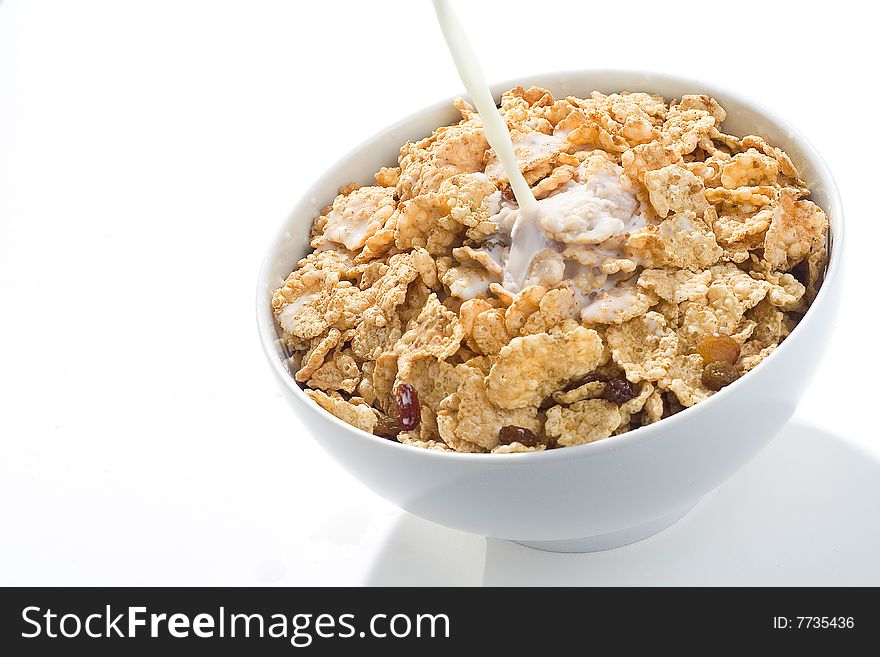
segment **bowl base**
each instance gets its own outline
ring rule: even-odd
[[[681,509],[662,517],[637,526],[600,535],[574,539],[539,541],[513,541],[521,545],[544,551],[566,553],[582,553],[602,551],[631,544],[645,539],[656,534],[677,522],[695,506],[696,502]]]

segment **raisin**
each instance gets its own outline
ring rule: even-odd
[[[608,377],[598,372],[594,372],[576,381],[576,382],[573,386],[574,388],[593,382],[602,382],[604,383],[608,381]]]
[[[536,434],[530,430],[523,427],[508,425],[502,427],[499,432],[498,438],[502,444],[509,444],[516,442],[528,447],[533,447],[538,444],[538,440]]]
[[[395,417],[387,415],[380,414],[373,431],[374,435],[385,438],[396,440],[398,435],[402,430],[399,422]]]
[[[420,424],[421,418],[421,411],[418,392],[411,384],[403,383],[396,388],[396,399],[398,410],[399,423],[402,429],[406,431],[412,431]]]
[[[704,367],[701,377],[701,381],[705,387],[713,391],[717,391],[738,379],[741,375],[734,365],[729,363],[716,361],[708,364]]]
[[[620,405],[632,399],[637,395],[637,391],[634,385],[627,379],[623,377],[617,377],[607,381],[602,395],[605,400]]]
[[[704,363],[723,362],[733,365],[740,356],[740,346],[734,339],[726,335],[714,333],[704,336],[700,342],[697,350],[699,354],[703,359]]]

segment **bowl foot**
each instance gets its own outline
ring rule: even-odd
[[[523,546],[545,551],[567,553],[580,553],[601,551],[623,546],[637,542],[656,534],[672,525],[684,516],[694,507],[695,503],[662,517],[637,526],[600,535],[573,539],[538,541],[514,541]]]

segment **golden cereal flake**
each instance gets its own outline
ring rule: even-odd
[[[616,326],[609,326],[606,333],[606,338],[614,362],[625,371],[627,378],[632,382],[649,381],[657,381],[667,376],[667,372],[679,350],[679,342],[678,337],[664,315],[650,310],[645,315],[635,318]]]
[[[503,272],[503,268],[494,255],[488,251],[479,249],[475,249],[469,246],[463,246],[453,250],[453,255],[461,264],[476,264],[486,269],[488,273],[500,277]]]
[[[707,113],[713,117],[716,125],[720,125],[726,118],[726,112],[716,100],[703,94],[697,95],[683,95],[677,105],[678,111],[697,110]]]
[[[411,253],[403,253],[392,256],[388,261],[388,268],[382,276],[369,288],[368,292],[373,301],[373,306],[364,313],[365,319],[378,326],[384,326],[393,320],[398,306],[405,302],[409,286],[419,275]]]
[[[385,222],[384,226],[366,240],[364,247],[360,253],[356,257],[356,262],[368,262],[371,260],[385,256],[394,249],[395,243],[395,237],[397,230],[397,225],[400,215],[399,207],[398,206]]]
[[[394,385],[398,372],[398,356],[393,352],[389,351],[381,354],[374,362],[371,375],[371,387],[377,398],[380,407],[387,413],[396,410],[396,402],[394,398]]]
[[[699,142],[710,137],[716,125],[716,119],[707,111],[700,109],[688,109],[680,105],[674,105],[669,111],[661,130],[663,144],[676,150],[683,155],[693,152],[697,147]]]
[[[570,181],[577,179],[578,175],[576,167],[569,164],[564,164],[554,169],[551,174],[539,182],[532,188],[532,192],[536,199],[540,200],[547,197]]]
[[[488,308],[475,316],[469,334],[469,343],[476,352],[485,355],[497,355],[503,347],[511,341],[505,325],[505,314],[503,310],[494,308]]]
[[[396,187],[399,181],[400,169],[399,167],[382,167],[375,175],[376,184],[383,187]]]
[[[775,206],[779,198],[779,192],[776,186],[765,185],[759,186],[740,187],[735,189],[728,189],[720,187],[706,189],[705,193],[707,200],[715,206],[719,214],[731,213],[748,213],[757,211],[767,206]]]
[[[324,337],[312,339],[312,345],[303,357],[301,367],[295,376],[296,381],[303,382],[309,380],[313,374],[323,364],[328,353],[339,344],[343,333],[336,329],[330,329]]]
[[[821,246],[811,252],[806,261],[806,277],[805,286],[806,290],[805,297],[807,303],[812,303],[816,296],[824,278],[828,262],[828,252],[826,246]]]
[[[682,315],[680,321],[681,327],[679,335],[683,342],[693,348],[704,335],[718,333],[729,335],[736,333],[746,312],[763,300],[774,286],[770,282],[753,278],[734,265],[729,264],[717,265],[708,270],[712,277],[710,281],[693,279],[683,285],[688,299],[681,304]],[[704,295],[698,295],[704,290]]]
[[[399,163],[400,169],[397,191],[400,201],[407,201],[420,195],[438,191],[444,180],[458,174],[483,171],[483,162],[488,146],[479,117],[474,114],[471,118],[456,125],[440,127],[429,137],[416,142],[409,142],[401,148]]]
[[[712,226],[717,242],[725,247],[741,246],[741,250],[748,251],[763,247],[764,235],[769,227],[775,211],[773,207],[767,207],[755,212],[741,213],[726,213],[715,217]]]
[[[491,180],[484,173],[471,173],[454,176],[440,186],[439,196],[444,200],[450,220],[468,229],[466,233],[469,239],[478,240],[494,233],[499,227],[488,218],[498,211],[501,195]]]
[[[652,424],[660,420],[664,415],[664,404],[662,391],[655,389],[645,402],[641,418],[643,425]]]
[[[273,310],[277,321],[285,331],[295,337],[307,340],[320,336],[326,332],[329,327],[340,319],[342,308],[340,303],[332,303],[331,299],[339,299],[355,291],[344,287],[350,283],[341,281],[341,276],[350,268],[350,259],[345,255],[332,251],[311,254],[298,263],[298,268],[291,273],[280,288],[274,292],[272,300]]]
[[[765,236],[764,247],[764,257],[772,267],[785,271],[789,270],[809,255],[811,251],[824,247],[829,223],[825,214],[819,207],[809,200],[796,200],[797,196],[791,189],[786,188],[782,190],[780,202]]]
[[[641,274],[638,281],[639,286],[656,294],[662,299],[673,304],[678,304],[684,301],[700,299],[706,295],[713,276],[711,271],[694,272],[689,270],[661,269],[645,269]]]
[[[740,359],[740,366],[743,371],[747,371],[753,368],[775,349],[788,332],[785,323],[785,316],[779,309],[768,301],[764,300],[747,313],[748,318],[756,324],[752,332],[750,338],[742,345]]]
[[[401,203],[395,229],[395,247],[401,250],[424,248],[432,255],[446,255],[450,252],[463,229],[462,225],[450,219],[445,198],[437,193],[427,193]]]
[[[421,279],[427,287],[433,290],[439,289],[441,285],[438,275],[437,268],[434,260],[426,250],[417,248],[412,251],[412,259],[413,265]]]
[[[689,407],[711,396],[712,392],[702,384],[701,379],[704,364],[702,358],[697,354],[682,355],[680,354],[675,357],[666,377],[658,382],[658,388],[672,392],[683,407]]]
[[[781,273],[773,271],[765,272],[753,272],[749,272],[753,278],[769,282],[772,286],[768,291],[766,298],[770,303],[784,311],[803,311],[802,300],[806,291],[806,287],[790,273]]]
[[[457,353],[465,334],[457,315],[442,305],[435,294],[431,294],[418,317],[409,323],[407,330],[394,347],[402,362],[433,356],[441,361]]]
[[[668,166],[679,164],[683,162],[681,153],[677,150],[656,141],[636,146],[621,155],[621,162],[625,175],[634,183],[644,183],[645,176],[648,172],[658,170]]]
[[[512,336],[519,335],[521,330],[530,316],[539,310],[541,301],[548,290],[544,286],[534,285],[525,288],[514,296],[511,302],[505,312],[505,325],[508,333]]]
[[[497,212],[501,195],[493,182],[483,173],[459,174],[447,180],[441,185],[438,194],[445,202],[445,209],[448,213],[449,219],[467,228],[467,236],[471,239],[480,239],[491,234],[497,230],[497,225],[488,218]]]
[[[632,416],[640,412],[646,404],[648,399],[652,396],[655,390],[655,386],[648,382],[642,382],[635,397],[624,403],[619,405],[620,412],[627,416]]]
[[[579,401],[601,398],[604,392],[605,386],[605,381],[590,381],[567,391],[557,391],[552,394],[553,401],[560,405],[569,405]]]
[[[485,381],[494,402],[503,408],[512,409],[538,405],[565,382],[584,376],[593,370],[602,358],[603,344],[597,332],[580,326],[568,332],[544,333],[515,338],[499,352],[498,358]]]
[[[601,148],[609,152],[623,152],[631,147],[656,140],[660,136],[657,129],[666,113],[666,106],[661,97],[640,93],[626,93],[605,95],[594,91],[589,99],[568,99],[582,109],[571,113],[556,127],[569,129],[568,140],[575,144]]]
[[[538,434],[540,430],[540,421],[536,406],[512,409],[498,407],[486,384],[486,378],[481,370],[463,365],[463,380],[457,391],[442,401],[437,420],[441,438],[456,451],[488,451],[499,445],[499,432],[503,426],[518,426]]]
[[[711,266],[721,258],[723,251],[718,245],[714,234],[702,219],[698,218],[693,212],[682,212],[664,220],[658,225],[650,224],[632,233],[626,243],[627,254],[635,260],[650,268],[658,268],[667,267],[701,269]]]
[[[534,446],[527,446],[517,442],[513,442],[508,444],[499,445],[491,450],[491,453],[496,454],[526,453],[531,452],[537,452],[546,450],[546,445],[540,443]]]
[[[357,362],[353,357],[350,350],[341,350],[337,349],[309,378],[306,382],[310,388],[328,391],[333,390],[340,390],[352,394],[356,389],[361,379],[361,375]]]
[[[558,444],[567,447],[585,444],[609,437],[621,425],[622,417],[619,409],[615,404],[601,399],[589,399],[576,402],[569,407],[555,406],[548,409],[545,424],[545,431],[548,436],[555,438]]]
[[[742,147],[748,149],[754,148],[775,159],[778,163],[780,172],[787,177],[796,180],[799,178],[799,174],[795,166],[788,155],[780,149],[769,145],[763,138],[753,135],[749,135],[742,139]]]
[[[361,430],[372,433],[376,425],[377,419],[377,414],[371,407],[365,404],[354,405],[339,397],[332,397],[321,391],[306,389],[306,394],[320,406],[341,420]]]
[[[625,234],[621,236],[616,236],[597,245],[572,244],[566,247],[562,252],[562,257],[566,260],[570,260],[590,268],[597,268],[604,274],[609,275],[619,273],[632,273],[637,269],[638,263],[628,258],[616,257],[615,252],[620,251],[620,247],[624,244],[629,234]],[[573,279],[578,277],[568,276]]]
[[[362,249],[367,240],[383,227],[395,209],[396,203],[394,198],[395,188],[389,187],[368,186],[358,188],[346,195],[340,194],[334,201],[331,209],[326,217],[321,234],[312,240],[311,245],[315,249],[323,246],[328,242],[342,245],[350,251],[358,251]]]
[[[408,287],[406,296],[403,303],[398,306],[396,310],[398,317],[404,326],[408,326],[410,322],[418,317],[428,302],[429,297],[434,293],[431,289],[420,280],[416,279]],[[449,306],[450,302],[449,297],[444,301],[444,305]],[[455,313],[456,308],[451,308]]]
[[[658,297],[651,292],[638,287],[633,279],[616,285],[611,291],[599,291],[583,308],[580,313],[581,319],[585,325],[595,326],[609,324],[619,324],[638,316],[642,315],[658,302]]]
[[[547,177],[558,167],[565,164],[576,164],[568,155],[567,151],[574,148],[571,142],[564,137],[552,134],[552,126],[548,125],[550,134],[524,126],[512,129],[510,133],[515,155],[521,171],[527,183],[532,185]],[[502,186],[508,184],[507,175],[493,150],[490,150],[485,172],[495,185]]]
[[[731,154],[739,154],[742,150],[741,140],[738,137],[720,132],[717,128],[713,128],[708,139],[702,140],[698,146],[710,155],[720,152],[727,152],[716,146],[716,142],[721,144],[723,148],[729,150]]]
[[[463,379],[463,367],[429,357],[415,360],[408,360],[400,363],[401,367],[393,387],[395,391],[400,384],[407,383],[413,386],[418,392],[421,408],[421,421],[418,432],[422,440],[430,440],[439,436],[436,416],[440,409],[441,402],[451,394],[457,391]]]
[[[500,282],[501,277],[491,273],[481,266],[466,265],[462,266],[451,267],[443,273],[441,280],[451,296],[465,301],[476,298],[488,296],[491,285]]]
[[[549,290],[541,297],[537,310],[529,315],[519,329],[520,335],[528,335],[548,332],[564,323],[577,317],[580,307],[573,290],[568,286]],[[505,313],[506,318],[511,309],[508,309]],[[507,321],[504,326],[508,326]]]
[[[420,435],[412,432],[403,432],[397,436],[398,442],[411,446],[423,449],[436,451],[451,452],[455,451],[441,441],[431,439],[427,440],[421,439]]]
[[[686,168],[677,164],[672,164],[656,170],[647,171],[644,176],[644,183],[649,193],[650,202],[659,217],[667,217],[670,213],[691,212],[700,217],[710,205],[706,199],[703,181],[697,176]]]
[[[762,153],[751,147],[746,152],[735,155],[723,168],[720,179],[721,184],[728,189],[735,189],[741,187],[771,185],[775,183],[779,172],[779,164],[775,159]]]
[[[403,334],[403,326],[399,318],[395,316],[391,321],[386,323],[382,327],[367,321],[361,321],[354,330],[351,342],[351,347],[354,354],[359,360],[370,361],[376,360],[382,353],[391,349]]]
[[[685,163],[683,166],[699,177],[703,182],[705,188],[714,188],[721,187],[721,173],[726,165],[731,159],[732,156],[724,151],[718,150],[704,160],[699,160]]]

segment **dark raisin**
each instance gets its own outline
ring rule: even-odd
[[[607,381],[603,393],[603,398],[608,401],[619,405],[627,402],[635,397],[637,393],[635,386],[627,379],[623,377],[617,377]]]
[[[585,385],[585,384],[593,382],[606,382],[609,380],[607,376],[597,372],[594,372],[584,377],[578,381],[577,386]]]
[[[374,435],[392,440],[396,440],[398,435],[402,430],[399,422],[396,417],[388,415],[380,414],[373,431]]]
[[[711,362],[704,367],[701,377],[702,384],[710,390],[717,391],[738,379],[741,375],[734,365],[726,362]]]
[[[538,443],[537,435],[529,429],[517,426],[508,425],[502,427],[498,434],[499,439],[502,444],[509,444],[516,442],[528,447],[535,447]]]
[[[421,418],[421,411],[418,392],[411,384],[403,383],[396,388],[396,400],[398,409],[399,423],[402,429],[406,431],[412,431],[420,424]]]
[[[702,338],[698,346],[697,350],[699,354],[703,359],[704,363],[723,362],[733,365],[740,356],[740,346],[734,339],[726,335],[716,333],[707,335]]]

